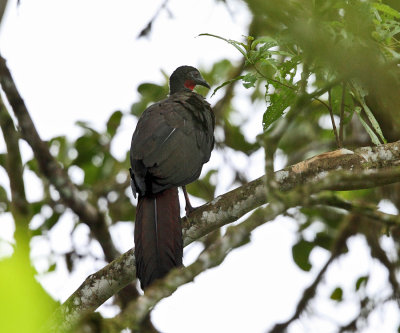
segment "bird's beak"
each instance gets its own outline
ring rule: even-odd
[[[196,85],[201,85],[208,88],[209,89],[210,89],[210,85],[203,79],[205,78],[200,77],[198,79],[197,77],[195,81]]]

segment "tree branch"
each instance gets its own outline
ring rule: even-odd
[[[328,108],[330,116],[334,134],[335,136],[337,147],[340,148],[342,147],[338,132],[336,126],[333,112],[332,105],[332,101],[331,90],[332,89],[328,90],[328,96],[329,106]]]
[[[340,107],[340,115],[339,134],[339,143],[340,143],[339,147],[341,148],[343,146],[343,142],[344,124],[344,118],[345,104],[346,86],[346,81],[343,81],[342,86],[341,104]]]
[[[138,39],[149,35],[151,31],[153,22],[155,22],[158,16],[161,12],[163,9],[167,9],[167,5],[169,0],[164,0],[164,1],[158,9],[151,19],[147,24],[141,31],[138,35],[137,38]],[[170,13],[169,13],[170,15],[172,14]]]
[[[29,256],[29,238],[30,240],[29,229],[30,213],[29,204],[26,198],[25,192],[25,188],[23,180],[23,166],[19,146],[19,136],[17,131],[14,126],[14,123],[3,102],[0,96],[0,125],[6,146],[7,150],[6,159],[6,169],[10,183],[11,195],[10,209],[15,223],[15,233],[14,237],[16,241],[16,251],[18,251],[26,261],[28,265],[30,265]]]
[[[322,195],[315,198],[311,198],[310,202],[314,205],[326,205],[346,210],[352,213],[367,217],[383,225],[387,228],[396,227],[400,227],[400,216],[398,215],[389,214],[378,211],[376,205],[369,204],[362,202],[351,202],[338,197],[334,195],[325,196],[327,195]]]
[[[5,10],[6,10],[8,0],[0,0],[0,26],[1,24]]]
[[[317,186],[319,190],[350,190],[374,187],[400,181],[400,141],[374,147],[364,147],[352,151],[345,149],[340,149],[332,152],[321,154],[279,171],[275,172],[275,178],[281,191],[288,191],[300,185]],[[195,210],[188,218],[183,218],[183,238],[185,246],[222,226],[235,221],[245,214],[267,202],[265,187],[263,183],[265,177],[261,177],[249,183],[222,195]],[[109,298],[134,279],[135,275],[135,266],[134,249],[131,249],[96,273],[88,277],[85,281],[58,310],[58,316],[64,316],[68,323],[74,322],[84,311],[93,311]]]
[[[80,219],[89,226],[94,235],[99,241],[102,247],[107,261],[111,261],[120,254],[114,246],[105,221],[104,215],[95,207],[86,201],[81,199],[79,191],[76,186],[72,183],[64,169],[57,162],[50,153],[49,148],[46,142],[42,141],[35,127],[24,102],[18,91],[4,58],[0,56],[0,82],[3,90],[6,95],[20,126],[22,136],[32,148],[34,155],[38,162],[41,171],[57,189],[66,205],[71,208]]]
[[[25,188],[23,180],[23,168],[19,146],[19,136],[14,126],[14,123],[5,106],[0,95],[0,125],[6,145],[7,149],[6,169],[9,177],[12,201],[12,206],[15,208],[11,210],[27,216],[29,209],[25,194]]]

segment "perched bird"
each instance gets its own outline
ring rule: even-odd
[[[147,108],[140,117],[132,138],[130,154],[131,170],[131,185],[134,196],[139,195],[136,214],[135,229],[135,251],[137,276],[140,281],[143,290],[156,279],[162,278],[173,268],[182,265],[183,246],[178,191],[179,186],[183,187],[186,203],[186,212],[189,213],[193,209],[184,186],[194,181],[200,176],[203,164],[209,160],[214,144],[214,134],[215,118],[209,103],[200,95],[192,91],[197,84],[210,88],[197,69],[190,66],[181,66],[174,71],[170,77],[170,92],[169,97]]]

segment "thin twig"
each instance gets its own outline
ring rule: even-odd
[[[332,107],[332,102],[331,89],[329,89],[328,92],[328,97],[329,105],[328,109],[329,111],[332,124],[333,130],[335,137],[338,149],[339,148],[341,148],[340,141],[339,139],[337,130],[334,118]]]
[[[138,39],[142,37],[148,36],[152,28],[152,25],[153,23],[157,18],[163,9],[165,9],[167,5],[169,0],[164,0],[164,1],[160,6],[156,12],[150,20],[146,25],[141,31],[138,35],[137,38]],[[171,12],[170,15],[171,17]]]
[[[345,200],[336,195],[326,195],[324,194],[319,196],[310,198],[310,203],[314,205],[325,205],[333,207],[340,208],[349,212],[363,216],[373,220],[388,228],[395,227],[400,227],[400,215],[388,214],[377,210],[377,206],[373,204],[369,204],[361,202],[353,202]]]
[[[344,119],[345,101],[346,86],[346,82],[345,80],[342,84],[342,94],[341,98],[340,115],[340,120],[339,135],[339,139],[340,147],[344,146],[343,145],[343,141],[344,123]]]

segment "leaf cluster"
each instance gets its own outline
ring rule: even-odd
[[[379,116],[376,104],[385,104],[386,114],[391,117],[393,122],[399,125],[399,121],[387,106],[387,97],[394,99],[395,90],[392,85],[399,87],[399,81],[394,74],[398,71],[394,64],[399,57],[397,37],[400,31],[400,12],[381,1],[314,1],[296,2],[283,1],[278,4],[267,1],[248,1],[255,17],[272,18],[271,24],[275,24],[274,33],[261,37],[247,36],[245,43],[210,34],[201,34],[220,39],[235,47],[244,57],[248,72],[223,83],[215,91],[240,79],[246,89],[255,88],[258,82],[264,83],[264,98],[267,105],[263,120],[263,125],[265,132],[302,98],[312,95],[312,99],[321,103],[326,108],[325,112],[340,117],[340,127],[347,125],[355,114],[373,142],[377,144],[386,142],[378,120]],[[332,99],[327,99],[323,88],[329,86]],[[390,89],[382,91],[381,87],[390,85]],[[370,71],[377,80],[371,80]],[[312,94],[320,90],[321,94]],[[340,96],[336,93],[342,89]],[[392,128],[390,132],[396,131]]]

